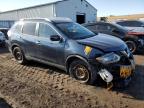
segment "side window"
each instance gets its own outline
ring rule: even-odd
[[[55,31],[47,24],[40,23],[39,28],[39,36],[44,37],[48,37],[52,35],[57,35],[56,31]]]
[[[26,34],[31,35],[35,35],[36,23],[25,23],[23,27],[23,33]]]
[[[141,27],[142,23],[138,21],[132,21],[130,25],[130,26],[135,27]]]
[[[116,23],[122,26],[129,26],[129,24],[126,20],[125,22],[118,22]]]
[[[135,21],[125,21],[123,22],[118,22],[117,24],[124,26],[131,27],[139,27],[143,24],[141,22]]]
[[[96,26],[94,25],[91,25],[87,26],[87,28],[93,31],[95,31],[96,30]]]
[[[18,22],[20,23],[17,23],[13,26],[11,30],[15,32],[21,33],[22,23]]]
[[[97,25],[96,28],[97,30],[104,31],[108,31],[110,29],[109,26],[105,25]]]

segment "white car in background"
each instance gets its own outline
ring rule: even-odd
[[[4,33],[3,34],[0,30],[0,46],[5,46],[5,41],[6,39]]]

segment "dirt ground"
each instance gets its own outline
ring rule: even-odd
[[[135,57],[137,65],[136,68],[136,74],[133,79],[131,83],[127,88],[123,89],[116,89],[109,91],[102,87],[94,86],[93,86],[82,84],[75,80],[70,77],[62,71],[53,67],[34,62],[31,62],[25,66],[17,64],[13,58],[10,53],[8,53],[6,49],[1,48],[0,51],[0,104],[0,108],[12,108],[10,107],[17,108],[144,108],[144,56],[142,55],[136,55]]]

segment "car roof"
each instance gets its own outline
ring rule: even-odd
[[[119,25],[114,23],[106,22],[95,22],[91,23],[86,23],[81,25],[85,26],[89,26],[98,24],[109,25],[117,27],[119,27]]]
[[[124,22],[133,21],[144,22],[141,20],[119,20],[114,22],[117,22],[115,23],[120,22]]]
[[[90,26],[97,24],[110,25],[114,27],[118,28],[127,32],[129,30],[115,23],[105,22],[94,22],[92,23],[86,23],[81,25],[85,26],[83,27]]]
[[[93,22],[81,24],[84,26],[92,25],[99,24],[107,24],[114,25],[108,22],[102,22],[98,21],[100,22]]]
[[[49,18],[27,18],[19,20],[21,21],[32,21],[37,22],[46,21],[55,23],[68,22],[72,22],[72,20],[68,18],[60,17],[51,17]]]

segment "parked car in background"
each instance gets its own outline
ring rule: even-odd
[[[24,64],[29,60],[33,60],[48,64],[57,67],[66,71],[73,77],[81,82],[91,84],[95,83],[99,75],[106,83],[106,84],[110,84],[115,81],[122,82],[126,84],[130,81],[135,69],[134,59],[132,54],[129,50],[127,46],[123,41],[118,38],[114,37],[104,34],[95,34],[89,30],[76,23],[72,22],[72,20],[65,18],[53,18],[49,19],[24,19],[19,21],[10,29],[8,33],[9,39],[8,45],[11,52],[19,64]]]
[[[3,34],[4,33],[6,39],[8,39],[8,37],[7,33],[9,29],[10,28],[0,28],[0,30]]]
[[[97,22],[93,23],[84,24],[82,25],[95,33],[103,33],[107,34],[112,35],[121,39],[127,44],[131,52],[133,52],[133,53],[137,51],[138,50],[142,50],[140,49],[144,47],[144,38],[142,37],[140,37],[134,34],[131,34],[131,31],[126,28],[124,28],[124,27],[117,24],[110,23],[106,22]]]
[[[116,23],[128,29],[129,29],[130,33],[129,31],[129,35],[132,35],[136,37],[142,45],[142,47],[139,47],[143,49],[144,47],[144,21],[140,20],[125,20],[123,21],[118,21],[114,22]],[[134,42],[132,43],[137,45],[136,42]]]
[[[5,46],[5,41],[6,39],[4,33],[0,32],[0,46]]]
[[[127,28],[128,29],[132,31],[130,32],[135,32],[132,34],[136,34],[137,33],[139,35],[144,35],[144,21],[138,20],[123,20],[119,21],[116,21],[115,23],[122,26]]]

